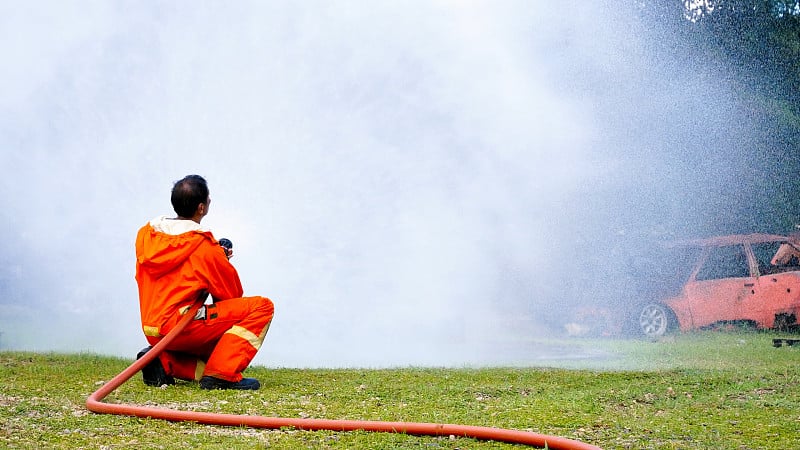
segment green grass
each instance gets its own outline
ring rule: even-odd
[[[599,347],[612,356],[592,369],[510,368],[455,369],[411,368],[383,370],[343,369],[317,370],[250,368],[247,375],[261,379],[263,388],[257,392],[201,391],[195,383],[181,383],[164,389],[145,387],[138,375],[110,395],[106,401],[202,411],[289,417],[450,423],[520,429],[575,439],[609,449],[796,449],[800,438],[800,346],[772,348],[773,333],[711,332],[679,336],[659,342],[632,340],[568,340],[563,345]],[[87,354],[45,354],[0,351],[0,448],[70,448],[105,449],[128,448],[292,449],[297,448],[331,449],[372,448],[457,449],[520,448],[514,445],[461,438],[408,436],[400,434],[231,428],[89,413],[83,406],[88,395],[127,366],[131,360]]]

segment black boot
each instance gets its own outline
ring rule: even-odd
[[[209,376],[203,376],[199,382],[201,389],[226,389],[249,390],[257,390],[261,387],[259,381],[253,378],[244,378],[237,382],[233,382]]]
[[[143,380],[145,384],[151,386],[174,385],[175,381],[173,377],[166,374],[163,366],[158,356],[142,369]],[[140,351],[137,355],[137,360],[146,354],[152,347],[148,346]]]

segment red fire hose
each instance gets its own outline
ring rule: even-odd
[[[158,355],[189,323],[202,303],[198,303],[193,309],[186,313],[180,323],[147,353],[88,397],[85,406],[93,412],[177,421],[189,421],[203,424],[274,429],[289,427],[305,430],[361,431],[404,433],[413,435],[446,436],[451,435],[521,444],[543,448],[571,450],[600,450],[595,446],[565,438],[522,431],[488,427],[448,424],[346,420],[310,419],[271,417],[185,411],[134,405],[102,403],[104,398],[138,372]]]

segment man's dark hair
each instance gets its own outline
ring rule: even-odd
[[[175,183],[172,190],[171,197],[171,202],[175,211],[179,217],[189,218],[193,217],[199,205],[208,201],[209,191],[206,180],[202,176],[196,175],[188,175]]]

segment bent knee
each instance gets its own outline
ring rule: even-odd
[[[268,312],[271,316],[274,312],[274,304],[271,299],[265,297],[257,296],[253,297],[256,301],[256,308]]]

